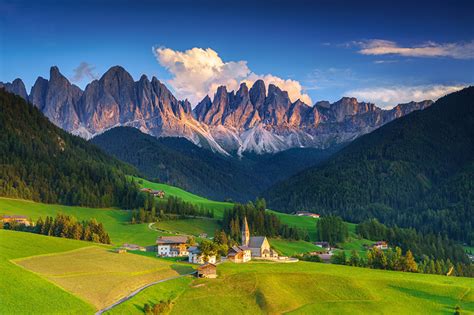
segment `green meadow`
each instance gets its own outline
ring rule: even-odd
[[[65,239],[50,237],[28,233],[0,230],[0,271],[2,275],[0,283],[1,300],[0,307],[0,314],[92,314],[95,310],[92,305],[75,296],[35,273],[31,272],[9,260],[38,255],[47,255],[69,251],[89,246],[92,243]]]
[[[160,183],[153,182],[137,177],[132,178],[143,188],[148,188],[156,190],[162,190],[168,195],[176,196],[180,198],[185,201],[204,207],[208,209],[214,210],[214,214],[216,218],[222,218],[224,209],[233,207],[233,203],[225,202],[213,201],[186,191],[180,188]]]
[[[144,246],[155,244],[157,236],[167,234],[154,231],[149,229],[147,224],[129,224],[131,216],[131,212],[126,210],[112,209],[103,209],[74,206],[68,206],[53,204],[45,204],[24,200],[4,198],[0,198],[0,215],[6,214],[9,215],[15,214],[28,216],[34,220],[40,217],[50,216],[54,216],[58,213],[62,213],[76,217],[79,220],[87,220],[93,218],[102,223],[109,234],[113,244],[120,245],[124,243],[129,243],[138,244]]]
[[[292,241],[281,239],[271,239],[269,241],[272,248],[276,249],[281,255],[288,256],[292,256],[297,254],[310,252],[322,250],[322,248],[311,243],[300,240],[301,241]]]
[[[218,279],[179,279],[156,285],[143,291],[128,301],[111,310],[109,314],[130,314],[142,312],[144,303],[156,303],[161,300],[173,300],[171,314],[206,314],[213,313],[238,314],[280,314],[284,313],[295,314],[453,314],[456,306],[460,307],[464,314],[474,313],[474,283],[472,279],[386,271],[318,263],[301,262],[284,264],[257,262],[244,264],[225,263],[218,266]]]

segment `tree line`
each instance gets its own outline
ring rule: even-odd
[[[41,216],[34,225],[30,225],[28,226],[22,223],[12,222],[4,223],[2,228],[6,229],[33,233],[57,237],[88,241],[99,243],[109,244],[111,243],[109,235],[106,231],[102,223],[98,223],[95,219],[87,220],[79,222],[75,217],[59,213],[58,213],[54,219],[50,216],[46,216],[44,221]]]
[[[202,206],[198,206],[192,203],[184,201],[181,198],[173,196],[169,196],[165,199],[156,200],[154,196],[150,194],[146,194],[144,198],[143,207],[141,207],[132,211],[131,222],[132,224],[141,223],[149,223],[164,220],[183,219],[189,217],[203,217],[214,218],[214,210],[207,209]]]
[[[338,243],[344,242],[348,236],[348,227],[340,217],[336,216],[325,216],[320,218],[317,222],[316,226],[317,230],[317,237],[319,241],[324,241],[329,242],[330,245],[334,246]]]
[[[265,211],[266,207],[266,203],[264,199],[257,199],[255,203],[249,202],[246,204],[235,203],[233,207],[224,211],[222,222],[223,231],[232,239],[239,242],[241,241],[241,230],[244,218],[246,217],[251,235],[264,235],[268,237],[279,237],[296,240],[305,239],[309,239],[307,233],[295,228],[282,223],[276,215]]]
[[[463,248],[452,240],[440,234],[424,234],[410,228],[388,227],[380,222],[376,219],[370,219],[358,224],[355,231],[363,238],[374,240],[384,240],[393,246],[398,246],[405,251],[411,250],[416,259],[421,262],[426,255],[429,259],[438,260],[448,260],[465,264],[470,262]]]

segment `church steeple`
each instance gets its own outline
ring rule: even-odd
[[[248,225],[246,217],[244,217],[241,233],[242,233],[242,246],[248,246],[250,238],[250,234]]]

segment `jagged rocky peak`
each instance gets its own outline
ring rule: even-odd
[[[266,89],[265,84],[263,80],[257,80],[253,85],[250,90],[249,93],[251,103],[255,106],[256,110],[263,106],[266,96]]]
[[[28,95],[24,84],[22,80],[18,78],[17,78],[10,83],[8,82],[6,83],[0,82],[0,88],[5,88],[5,90],[9,92],[17,95],[25,99],[28,99]]]

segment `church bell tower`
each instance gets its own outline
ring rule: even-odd
[[[248,225],[246,217],[244,217],[241,233],[242,239],[242,246],[248,246],[250,239],[250,234]]]

